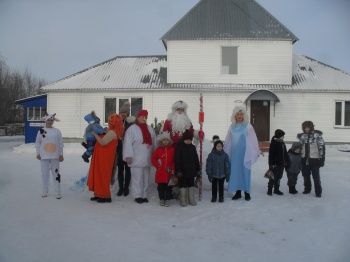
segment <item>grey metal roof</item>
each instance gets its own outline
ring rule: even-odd
[[[115,91],[122,90],[162,90],[203,91],[226,92],[232,91],[277,90],[282,90],[291,91],[295,90],[310,91],[323,91],[327,92],[336,91],[343,91],[350,92],[350,74],[325,64],[303,55],[293,55],[293,66],[292,85],[283,85],[237,84],[233,83],[223,84],[210,83],[204,84],[167,84],[167,56],[146,56],[116,57],[104,62],[47,85],[42,88],[45,92],[49,91],[74,90],[95,91],[111,90]]]
[[[262,39],[291,40],[293,43],[299,39],[265,9],[254,0],[202,0],[196,5],[166,33],[161,38],[166,47],[166,40],[188,40],[211,39]]]

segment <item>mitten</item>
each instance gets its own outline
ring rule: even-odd
[[[325,159],[323,158],[322,157],[319,161],[320,167],[323,167],[325,163]]]
[[[184,175],[180,172],[177,172],[176,174],[177,178],[182,178],[183,176]]]
[[[212,182],[212,176],[210,175],[208,175],[208,179],[211,184]]]
[[[229,178],[230,178],[229,174],[226,174],[225,176],[226,182],[229,182]]]

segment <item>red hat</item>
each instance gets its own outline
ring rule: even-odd
[[[137,117],[145,116],[146,118],[148,115],[148,111],[146,110],[142,110],[138,113]]]

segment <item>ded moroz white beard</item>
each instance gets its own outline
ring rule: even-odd
[[[176,133],[180,135],[181,136],[186,130],[190,128],[190,124],[191,122],[188,116],[184,113],[180,114],[178,113],[174,113],[172,117],[172,133],[174,134]]]

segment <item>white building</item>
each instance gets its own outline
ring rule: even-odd
[[[167,51],[167,56],[116,57],[45,86],[43,90],[47,93],[48,109],[49,113],[56,113],[62,121],[55,124],[62,132],[64,137],[82,137],[87,124],[83,117],[94,109],[105,124],[109,114],[117,112],[125,100],[130,100],[132,107],[132,114],[136,115],[140,109],[148,109],[150,124],[156,116],[158,121],[165,120],[171,109],[171,105],[178,100],[186,101],[189,106],[188,113],[196,129],[198,129],[199,96],[203,93],[205,120],[203,128],[207,138],[217,135],[224,139],[229,125],[233,107],[238,103],[245,103],[251,120],[260,141],[269,141],[278,127],[286,132],[285,141],[295,141],[297,133],[301,132],[301,123],[306,120],[314,121],[315,129],[323,131],[325,142],[350,143],[350,74],[317,61],[306,56],[293,54],[293,43],[299,39],[254,0],[201,0],[161,38]]]

